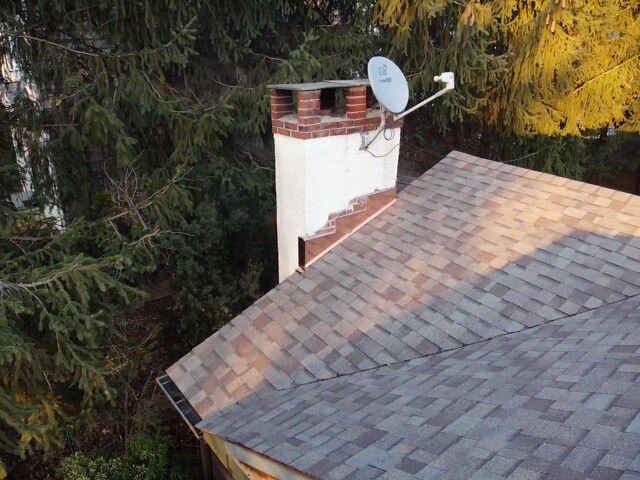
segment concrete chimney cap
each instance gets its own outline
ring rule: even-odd
[[[279,90],[300,91],[307,91],[327,89],[344,88],[360,86],[369,86],[370,84],[369,79],[355,79],[353,80],[328,80],[315,82],[305,83],[279,84],[273,84],[267,85],[267,88]]]

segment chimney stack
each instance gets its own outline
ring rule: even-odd
[[[384,131],[378,132],[382,118],[382,110],[373,107],[373,97],[367,80],[327,81],[311,83],[271,85],[271,117],[275,148],[279,277],[281,281],[298,269],[304,269],[323,254],[389,206],[395,201],[401,122],[389,123]],[[362,150],[363,136],[369,141],[376,133],[380,133],[367,150]],[[336,108],[341,90],[344,97],[344,108]]]

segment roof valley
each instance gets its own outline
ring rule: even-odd
[[[528,331],[558,322],[570,320],[576,317],[590,313],[593,313],[601,309],[631,300],[640,300],[640,292],[639,294],[628,296],[614,302],[602,305],[573,314],[547,321],[537,325],[526,327],[521,330],[510,332],[505,332],[496,336],[461,345],[429,354],[423,355],[392,363],[378,365],[365,369],[337,375],[326,379],[317,379],[301,384],[279,389],[277,388],[270,392],[266,392],[267,397],[270,393],[285,392],[303,386],[316,384],[344,378],[362,373],[371,372],[381,368],[398,366],[398,365],[436,355],[447,354],[466,347],[476,346],[497,339],[514,335],[526,333]],[[244,403],[251,403],[249,401]]]

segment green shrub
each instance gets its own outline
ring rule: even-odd
[[[169,440],[165,437],[151,437],[143,435],[135,435],[128,441],[126,452],[119,456],[89,455],[78,453],[63,460],[57,472],[58,480],[185,480],[192,476],[189,468],[182,462],[172,465],[170,463],[169,450]]]

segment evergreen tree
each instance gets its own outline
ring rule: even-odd
[[[180,327],[192,343],[215,329],[256,296],[270,260],[260,239],[268,235],[266,215],[273,206],[267,83],[362,76],[368,57],[382,52],[400,60],[410,77],[413,92],[435,91],[432,74],[454,69],[459,87],[427,110],[435,126],[474,139],[481,135],[481,147],[501,158],[524,158],[526,165],[574,177],[607,170],[609,157],[624,155],[639,162],[640,32],[638,3],[630,0],[545,0],[497,0],[458,2],[447,0],[314,1],[148,0],[140,1],[0,0],[0,58],[3,66],[0,93],[11,100],[0,106],[0,257],[0,450],[18,454],[60,443],[63,430],[91,424],[119,390],[118,378],[123,366],[111,352],[111,341],[121,333],[121,308],[140,295],[145,274],[161,270],[173,277]],[[6,200],[28,175],[35,191],[30,210],[18,209]],[[48,204],[59,203],[66,218],[64,231],[42,213]],[[20,172],[16,159],[25,154],[28,160]]]
[[[3,108],[0,132],[2,178],[0,196],[0,413],[0,448],[7,453],[22,454],[61,443],[63,430],[91,426],[118,392],[118,377],[122,367],[110,347],[121,331],[121,308],[140,294],[144,276],[162,267],[175,277],[184,328],[197,331],[192,340],[213,330],[256,295],[258,274],[265,250],[248,240],[265,236],[264,214],[272,205],[272,165],[268,116],[267,83],[347,77],[363,73],[353,66],[363,66],[382,39],[369,28],[374,2],[272,0],[260,2],[164,0],[125,1],[0,0],[0,57],[19,71],[19,83],[4,71],[0,87],[13,95]],[[32,179],[34,195],[30,209],[18,209],[6,200],[26,175]],[[42,212],[47,202],[58,201],[66,218],[63,230]],[[27,153],[28,161],[18,173],[11,153]],[[190,301],[192,292],[198,292],[197,302]]]
[[[7,204],[0,205],[0,367],[2,373],[0,388],[0,412],[5,427],[0,432],[0,446],[6,453],[27,454],[32,447],[49,448],[60,441],[63,429],[93,424],[117,394],[115,374],[125,366],[115,361],[110,345],[118,338],[121,320],[117,309],[143,293],[135,286],[135,280],[154,268],[159,230],[169,219],[155,212],[184,200],[184,192],[176,182],[169,182],[165,187],[110,216],[91,221],[84,218],[75,219],[68,229],[59,232],[51,219],[44,218],[37,210],[19,211]]]

